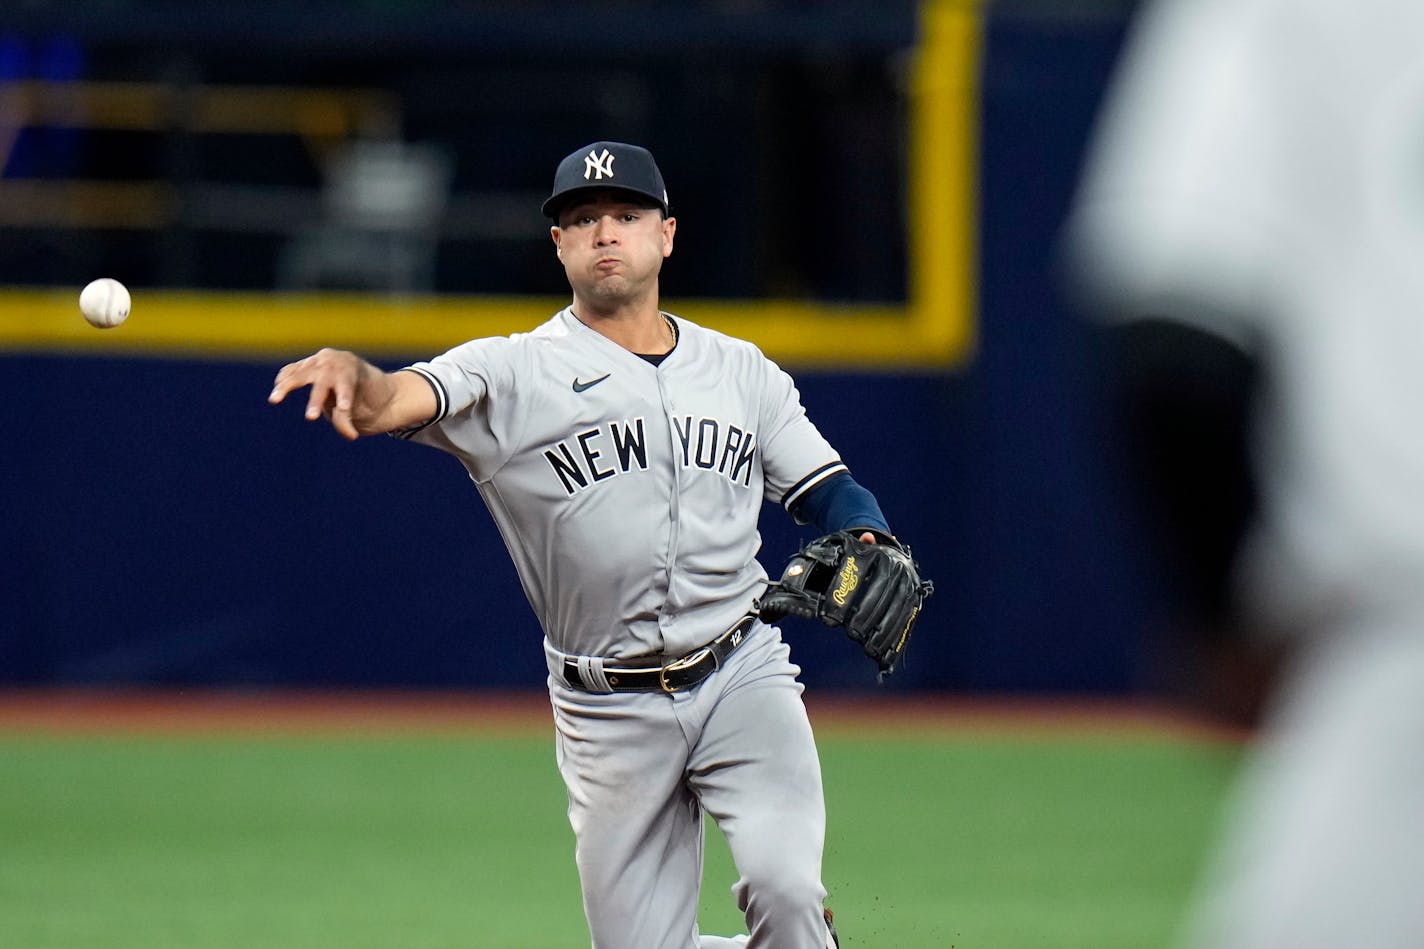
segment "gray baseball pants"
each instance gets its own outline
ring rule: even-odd
[[[826,949],[829,940],[821,909],[826,892],[820,879],[825,820],[820,764],[795,667],[777,629],[755,622],[747,638],[718,671],[687,692],[591,694],[569,688],[555,675],[549,681],[556,728],[558,764],[566,785],[585,910],[594,949],[719,949],[734,946],[762,949]],[[703,868],[703,810],[724,833],[740,877],[732,891],[747,921],[748,935],[731,939],[698,935],[696,919]]]

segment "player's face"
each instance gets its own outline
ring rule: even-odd
[[[616,192],[594,192],[590,197],[579,200],[564,210],[551,234],[575,295],[591,303],[612,306],[640,299],[655,288],[662,262],[672,251],[676,220],[671,218],[664,219],[658,209],[642,207]]]

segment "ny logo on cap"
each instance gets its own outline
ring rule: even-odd
[[[584,159],[585,165],[584,180],[601,180],[605,177],[614,178],[613,166],[614,156],[606,147],[600,156],[591,151]]]

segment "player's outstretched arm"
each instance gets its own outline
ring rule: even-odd
[[[354,440],[362,435],[379,434],[410,427],[432,419],[438,408],[434,392],[423,379],[410,372],[387,373],[353,353],[327,348],[303,359],[283,366],[278,372],[268,401],[273,404],[281,403],[289,393],[307,386],[311,389],[305,413],[307,420],[315,420],[324,415],[344,438]]]

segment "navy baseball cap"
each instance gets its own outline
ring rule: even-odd
[[[602,189],[625,191],[649,201],[666,215],[670,210],[664,181],[651,153],[642,147],[619,142],[599,141],[574,151],[562,160],[557,168],[552,195],[542,204],[542,213],[556,221],[563,207],[580,193]]]

